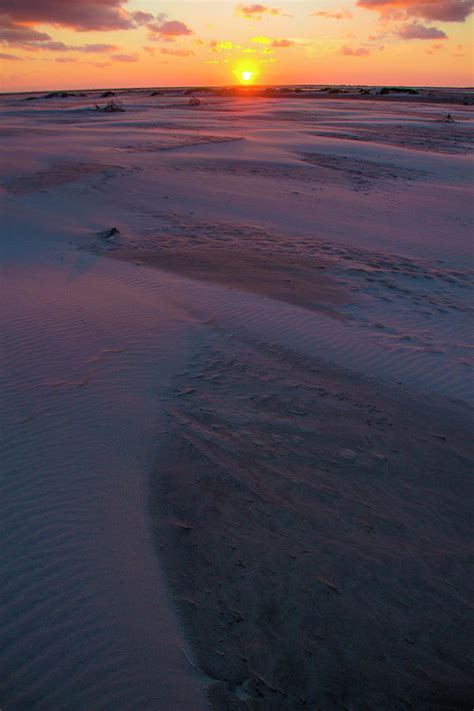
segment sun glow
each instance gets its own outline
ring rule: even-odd
[[[234,65],[233,70],[234,75],[238,83],[242,85],[249,85],[254,83],[257,77],[258,73],[258,68],[253,61],[249,61],[247,57],[245,60],[239,61]]]

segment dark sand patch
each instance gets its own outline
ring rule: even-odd
[[[151,505],[156,542],[181,614],[204,672],[215,682],[210,691],[213,708],[260,711],[335,710],[374,711],[471,709],[474,693],[467,624],[470,611],[467,586],[471,535],[469,522],[470,464],[469,436],[463,424],[467,411],[441,408],[439,402],[412,399],[386,387],[381,388],[326,366],[312,364],[282,351],[241,342],[225,333],[216,333],[216,342],[204,349],[192,365],[175,380],[168,403],[170,437],[163,444],[153,481]]]
[[[204,248],[192,248],[177,250],[171,248],[151,251],[136,249],[130,249],[126,246],[109,252],[110,256],[129,261],[135,261],[189,277],[243,290],[318,311],[336,318],[344,318],[337,311],[337,307],[351,302],[350,294],[321,272],[325,269],[324,260],[312,261],[296,257],[290,258],[286,255],[273,255],[224,249],[217,251]]]
[[[70,183],[91,175],[113,170],[124,170],[119,166],[106,165],[98,163],[60,163],[62,164],[53,165],[44,170],[29,174],[12,178],[4,182],[3,186],[8,192],[16,194],[25,194],[36,191],[49,189]]]
[[[246,140],[242,137],[236,136],[225,136],[197,135],[195,132],[190,134],[178,134],[164,137],[159,141],[139,142],[118,147],[118,149],[132,153],[147,153],[171,151],[194,146],[219,144]]]
[[[442,115],[440,112],[440,118],[429,125],[425,122],[419,125],[412,124],[396,123],[388,125],[384,124],[370,126],[359,123],[353,125],[347,124],[349,130],[323,130],[308,133],[315,136],[376,143],[434,153],[459,154],[465,154],[471,152],[474,146],[474,131],[469,122],[456,121],[452,124],[442,120]]]
[[[345,156],[311,152],[312,153],[300,153],[302,160],[317,167],[327,169],[345,174],[357,185],[362,185],[369,184],[373,182],[378,183],[397,180],[406,181],[412,181],[426,175],[426,172],[412,168],[408,169],[392,164],[372,161],[359,158],[353,158]]]

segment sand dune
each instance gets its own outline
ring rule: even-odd
[[[400,401],[399,393],[378,387],[280,349],[238,339],[226,332],[212,339],[174,383],[168,408],[170,439],[157,463],[152,510],[155,516],[158,544],[204,672],[215,681],[211,696],[217,709],[335,709],[468,708],[472,686],[463,629],[470,612],[464,579],[469,553],[469,435],[462,424],[466,413],[451,411],[449,416],[433,402]]]

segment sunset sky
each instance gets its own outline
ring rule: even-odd
[[[150,0],[0,0],[0,86],[2,91],[139,86],[227,85],[238,81],[244,71],[252,72],[252,82],[263,84],[346,83],[466,86],[473,84],[473,0],[287,0],[256,3],[242,2],[188,0],[183,2]]]

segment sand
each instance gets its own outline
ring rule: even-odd
[[[156,467],[152,504],[157,544],[203,670],[214,684],[211,695],[215,709],[444,709],[468,709],[473,689],[465,626],[470,614],[470,593],[465,586],[471,548],[469,538],[472,448],[463,409],[447,412],[434,401],[403,399],[397,393],[281,350],[219,334],[174,382],[168,406],[170,439]]]
[[[460,92],[415,96],[237,96],[204,91],[195,107],[182,92],[116,91],[125,111],[110,115],[95,111],[100,92],[26,101],[26,96],[1,97],[2,302],[0,359],[4,396],[0,410],[2,464],[0,526],[7,553],[0,564],[3,643],[0,655],[0,706],[9,709],[246,709],[257,711],[277,709],[471,709],[474,692],[470,677],[469,592],[472,404],[472,169],[473,111]]]

